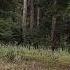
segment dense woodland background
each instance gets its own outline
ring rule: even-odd
[[[9,44],[14,45],[16,44],[17,46],[20,45],[28,46],[30,48],[32,45],[35,49],[38,48],[51,48],[53,50],[58,48],[58,47],[63,49],[66,48],[70,49],[70,0],[0,0],[0,41],[1,45],[5,44],[5,45]]]

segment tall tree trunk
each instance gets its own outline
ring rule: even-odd
[[[55,33],[55,29],[56,21],[56,17],[54,15],[52,18],[52,24],[51,35],[51,47],[54,52],[54,48],[57,47],[55,45],[55,41],[54,43],[55,35],[54,37]]]
[[[26,23],[27,19],[27,0],[23,0],[23,20],[22,18],[23,24],[21,25],[26,26],[27,22]]]
[[[27,30],[26,25],[27,27],[27,0],[23,0],[23,12],[22,25],[22,31],[23,39],[24,43],[26,40],[26,36]]]
[[[39,4],[39,0],[36,2],[38,2],[37,13],[37,26],[38,26],[40,22],[39,23],[40,19],[40,9]]]
[[[34,24],[34,0],[31,0],[31,18],[30,16],[31,20],[30,25],[30,29],[32,29]]]
[[[54,0],[54,13],[52,17],[52,24],[51,37],[51,47],[53,51],[57,49],[58,49],[59,45],[60,37],[60,28],[59,30],[60,22],[60,15],[58,14],[56,14],[56,6],[57,2],[58,1]]]
[[[40,8],[38,6],[37,11],[37,27],[40,23]]]
[[[62,19],[61,21],[61,16],[60,15],[56,15],[52,17],[52,28],[51,33],[51,37],[52,41],[51,39],[52,43],[52,46],[51,44],[52,48],[53,52],[55,48],[55,50],[58,49],[60,46],[60,30],[61,32],[60,27],[61,23]]]

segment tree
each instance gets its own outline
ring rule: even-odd
[[[57,49],[60,46],[60,25],[61,25],[61,17],[63,16],[61,14],[62,14],[62,10],[61,9],[64,9],[65,6],[65,4],[67,4],[68,3],[68,1],[67,2],[66,1],[64,2],[64,1],[60,1],[60,0],[58,1],[57,0],[54,0],[54,2],[53,2],[52,30],[51,30],[52,45],[51,46],[52,46],[52,50]],[[65,3],[66,2],[66,3]],[[61,7],[60,7],[61,6]],[[67,6],[66,7],[67,7]]]

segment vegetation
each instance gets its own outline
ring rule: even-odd
[[[52,1],[46,0],[40,0],[42,1],[36,0],[10,0],[12,1],[6,0],[1,0],[0,3],[0,40],[3,44],[3,42],[8,44],[10,42],[11,44],[15,44],[16,41],[17,43],[16,45],[22,44],[24,45],[28,45],[26,44],[32,45],[36,48],[38,48],[39,45],[43,45],[44,46],[43,48],[47,46],[51,46],[52,51],[53,50],[58,48],[59,47],[65,48],[60,45],[64,44],[62,45],[66,47],[68,46],[69,48],[70,36],[70,26],[69,28],[70,24],[69,25],[70,21],[70,1],[68,0],[61,1],[55,0],[50,0]],[[66,42],[66,46],[65,44]]]
[[[0,0],[0,70],[34,70],[69,70],[70,68],[70,0]],[[5,65],[4,69],[2,66],[4,66]]]
[[[43,70],[41,69],[46,70],[46,69],[51,70],[55,70],[53,69],[58,70],[66,70],[70,69],[70,55],[67,51],[66,53],[66,50],[62,51],[61,50],[58,52],[56,51],[52,53],[52,51],[50,50],[36,49],[37,50],[32,49],[30,50],[22,47],[18,47],[20,48],[13,46],[15,47],[10,46],[6,47],[5,45],[5,47],[1,46],[0,49],[0,66],[1,64],[0,69],[5,70],[3,69],[9,70],[7,69],[12,70],[17,70],[15,69],[19,70],[23,69],[21,70],[27,70],[25,69],[30,70],[34,70],[34,69],[38,70],[36,69]],[[3,66],[4,65],[6,66]]]

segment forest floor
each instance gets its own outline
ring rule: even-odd
[[[55,52],[53,54],[51,50],[45,50],[39,49],[35,50],[33,49],[29,50],[25,48],[21,47],[20,48],[14,47],[0,47],[0,70],[70,70],[70,54],[67,52],[65,51]]]
[[[11,63],[5,62],[1,61],[3,62],[0,62],[0,70],[70,70],[70,66],[67,64],[59,64],[57,63],[56,65],[54,64],[50,66],[49,67],[47,63],[46,63],[35,61],[24,61],[15,63]]]

